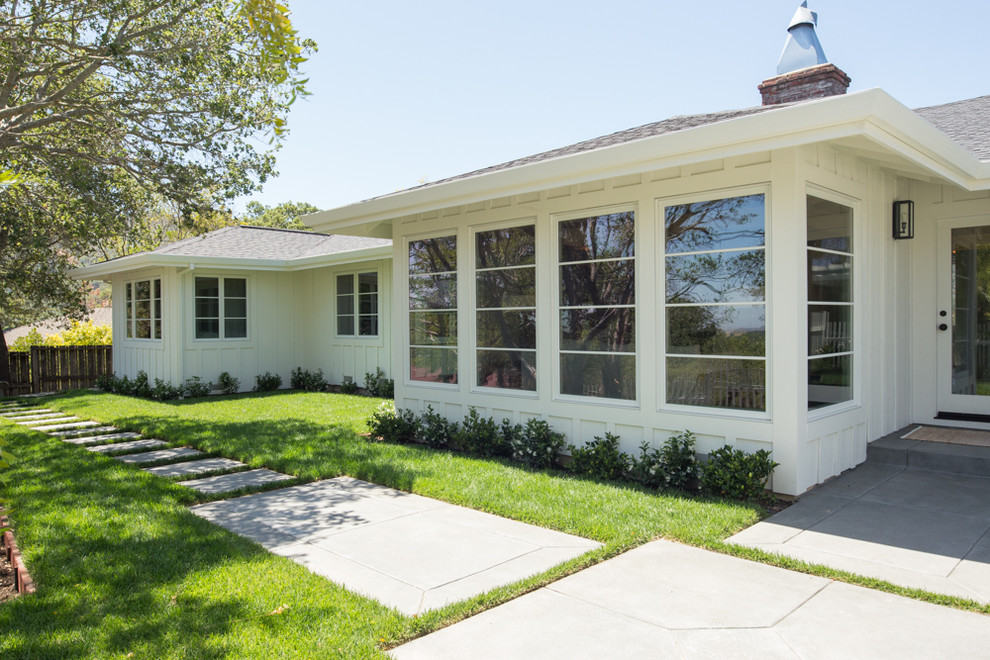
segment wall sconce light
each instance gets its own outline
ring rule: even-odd
[[[914,236],[914,205],[913,201],[908,200],[893,202],[893,239],[912,239]]]

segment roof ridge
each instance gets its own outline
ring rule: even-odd
[[[335,236],[331,234],[309,230],[304,230],[287,228],[260,226],[242,223],[230,226],[233,228],[241,228],[283,232],[294,233],[310,236],[321,236],[326,237]]]

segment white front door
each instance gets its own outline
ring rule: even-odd
[[[938,416],[947,419],[990,421],[990,217],[948,220],[940,225],[938,245],[938,307],[936,313],[938,364]]]

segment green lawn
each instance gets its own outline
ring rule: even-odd
[[[344,395],[284,392],[161,403],[113,395],[76,392],[45,402],[47,406],[179,444],[183,444],[312,480],[345,474],[404,490],[601,541],[605,547],[543,574],[419,617],[408,617],[348,591],[190,513],[186,507],[199,500],[192,490],[5,421],[0,428],[17,460],[4,491],[24,557],[39,588],[37,595],[0,605],[0,658],[109,658],[113,657],[216,658],[383,657],[382,649],[448,624],[659,536],[856,582],[862,579],[749,550],[725,548],[722,539],[759,519],[761,512],[757,507],[648,492],[632,486],[600,483],[566,474],[531,471],[509,461],[476,459],[449,452],[371,442],[357,435],[380,400]],[[905,592],[885,584],[870,583],[886,590]]]
[[[383,657],[382,649],[492,606],[660,535],[708,546],[759,519],[759,510],[749,506],[654,494],[631,487],[598,483],[564,474],[533,472],[510,462],[475,459],[447,452],[370,442],[358,435],[379,400],[352,396],[304,393],[257,394],[163,403],[112,395],[76,392],[55,399],[44,405],[179,444],[185,444],[311,480],[344,474],[602,541],[606,547],[541,575],[420,617],[407,617],[338,586],[190,513],[186,507],[198,500],[193,491],[77,447],[3,421],[0,429],[18,459],[5,489],[20,547],[39,589],[36,595],[0,605],[0,658],[109,658],[113,657],[244,658]]]

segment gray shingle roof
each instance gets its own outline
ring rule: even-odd
[[[939,105],[915,109],[915,112],[935,126],[949,137],[972,153],[981,160],[990,160],[990,95]]]
[[[182,240],[156,249],[149,254],[173,255],[193,257],[222,257],[285,260],[334,254],[356,250],[391,245],[391,240],[317,233],[313,232],[238,225],[223,228],[203,235]]]

